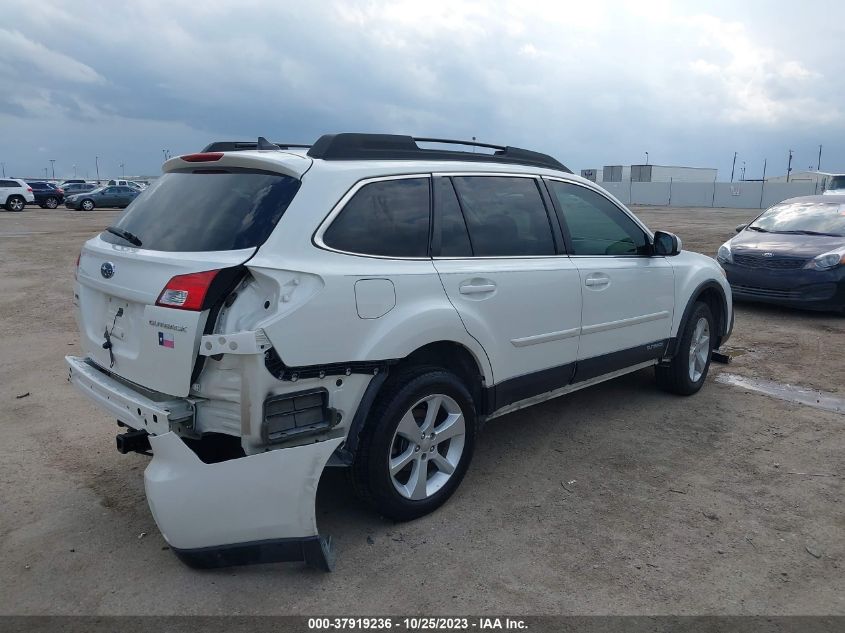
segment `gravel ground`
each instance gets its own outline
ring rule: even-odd
[[[322,533],[333,535],[338,551],[337,571],[328,575],[290,563],[200,572],[184,567],[167,548],[152,519],[144,497],[142,476],[148,457],[119,455],[114,448],[115,424],[67,385],[63,355],[80,352],[71,303],[73,266],[83,240],[107,225],[116,211],[27,210],[24,214],[0,213],[0,585],[0,614],[438,614],[461,613],[597,614],[845,614],[844,415],[791,403],[714,381],[719,371],[814,388],[835,394],[845,386],[845,317],[747,305],[738,306],[734,336],[727,347],[735,361],[727,367],[715,365],[705,389],[689,399],[658,392],[647,370],[492,421],[482,435],[472,467],[454,498],[437,513],[411,523],[393,524],[358,507],[340,471],[327,471],[320,488],[317,513]],[[641,208],[637,212],[650,226],[678,232],[689,249],[713,254],[735,225],[755,215],[744,210]]]

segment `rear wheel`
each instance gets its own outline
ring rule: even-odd
[[[704,383],[709,369],[715,337],[714,320],[709,307],[704,302],[697,302],[684,326],[677,353],[668,365],[655,367],[655,372],[658,384],[662,388],[675,394],[688,395],[696,393]]]
[[[95,205],[95,203],[90,199],[86,199],[81,202],[81,207],[83,210],[90,211],[94,209]]]
[[[474,448],[476,425],[475,408],[469,392],[455,375],[439,368],[424,367],[402,372],[390,379],[374,405],[368,422],[362,432],[352,469],[353,482],[358,494],[384,516],[401,521],[417,518],[433,511],[447,501],[459,485],[469,465]]]
[[[57,208],[59,203],[57,198],[51,196],[46,199],[44,203],[44,206],[49,209],[55,209]]]
[[[8,198],[5,206],[7,210],[12,211],[18,212],[23,211],[26,203],[25,199],[21,196],[13,195]]]

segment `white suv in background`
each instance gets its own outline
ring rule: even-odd
[[[330,543],[318,535],[313,502],[325,466],[349,466],[357,492],[381,514],[400,521],[432,512],[454,492],[468,467],[482,421],[652,365],[660,385],[678,394],[694,394],[706,380],[711,354],[730,335],[733,319],[730,289],[719,266],[709,257],[682,251],[675,235],[651,231],[616,199],[546,155],[511,147],[486,146],[493,154],[442,149],[453,141],[386,135],[339,134],[322,137],[310,148],[267,143],[213,143],[201,153],[173,158],[113,226],[84,244],[78,265],[74,297],[85,357],[67,357],[70,381],[129,430],[116,438],[120,451],[153,452],[144,476],[150,508],[166,540],[183,560],[197,567],[301,559],[328,570],[333,563]],[[422,149],[416,142],[436,143],[439,149]]]
[[[27,203],[33,203],[35,199],[32,188],[22,180],[9,178],[0,178],[0,202],[7,210],[18,212],[23,211]]]

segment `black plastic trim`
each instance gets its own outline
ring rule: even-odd
[[[576,362],[562,365],[512,378],[488,388],[485,400],[485,414],[489,414],[507,405],[544,393],[560,388],[569,384],[575,374]]]
[[[549,155],[515,147],[484,144],[468,141],[422,138],[416,139],[409,135],[342,133],[321,136],[308,151],[308,157],[325,160],[435,160],[513,164],[519,164],[546,168],[569,173],[573,173],[567,167]],[[417,145],[417,141],[484,147],[496,150],[493,154],[468,152],[464,151],[423,149]]]
[[[190,567],[204,569],[234,566],[283,562],[304,562],[310,566],[328,573],[334,569],[335,555],[331,538],[325,539],[319,536],[273,539],[191,549],[172,548],[177,557]]]
[[[343,463],[350,464],[356,451],[358,446],[360,433],[369,417],[369,413],[381,388],[387,379],[389,372],[386,370],[374,376],[368,385],[359,403],[349,429],[345,443],[337,452],[338,455]]]
[[[730,322],[726,322],[727,310],[727,299],[721,285],[717,281],[710,280],[701,283],[691,294],[679,323],[678,336],[671,338],[672,343],[666,352],[666,357],[674,357],[677,352],[683,328],[687,322],[694,305],[704,291],[712,288],[718,291],[722,301],[723,315],[721,319],[722,330],[720,333],[714,349],[718,349],[729,337],[733,327],[733,310],[730,316]]]
[[[265,353],[265,367],[278,380],[294,382],[300,379],[330,376],[339,376],[355,374],[366,374],[377,375],[384,370],[391,364],[395,364],[399,360],[369,361],[361,361],[294,367],[288,367],[278,355],[276,349],[272,348]]]
[[[662,358],[665,353],[669,339],[664,339],[646,344],[578,361],[572,383],[578,383],[595,378],[645,362]]]

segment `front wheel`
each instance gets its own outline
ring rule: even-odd
[[[685,324],[677,352],[668,365],[655,367],[655,371],[658,385],[665,390],[682,395],[691,395],[700,390],[706,378],[710,365],[715,336],[714,320],[710,308],[703,302],[697,302],[694,306],[689,318]]]
[[[83,200],[81,204],[81,208],[86,211],[90,211],[94,209],[95,205],[93,201],[89,199],[85,199],[87,200]]]
[[[373,407],[368,422],[362,431],[359,445],[352,468],[353,483],[358,494],[384,516],[400,521],[411,520],[432,512],[448,500],[460,483],[470,463],[474,448],[476,428],[476,415],[472,398],[464,385],[453,373],[437,368],[430,367],[401,372],[389,380]]]
[[[17,212],[23,211],[25,206],[26,202],[24,198],[20,196],[10,196],[7,200],[6,205],[6,209],[10,211]]]

